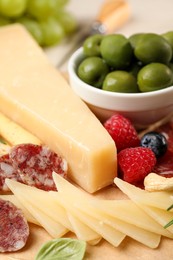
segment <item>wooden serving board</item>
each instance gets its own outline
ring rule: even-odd
[[[161,239],[161,243],[157,249],[151,249],[143,245],[128,237],[126,237],[119,247],[115,248],[103,239],[101,241],[98,245],[94,246],[87,245],[87,248],[84,260],[116,260],[114,259],[121,260],[155,260],[157,257],[157,260],[169,260],[173,259],[173,252],[172,248],[173,242],[171,239],[163,238]],[[28,240],[27,245],[21,250],[17,252],[11,253],[0,253],[0,260],[34,260],[37,253],[41,246],[52,239],[44,229],[32,224],[30,227],[30,236]],[[93,195],[99,198],[112,199],[122,199],[126,198],[116,186],[111,186]],[[72,237],[75,238],[74,234],[70,233],[69,232],[68,237]]]

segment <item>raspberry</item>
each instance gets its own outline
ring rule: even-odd
[[[118,166],[120,175],[123,180],[132,184],[140,183],[144,180],[145,176],[151,172],[156,163],[156,158],[154,153],[150,148],[142,147],[136,147],[134,148],[128,148],[123,150],[118,153]]]
[[[137,133],[130,120],[119,114],[115,114],[107,120],[104,124],[104,126],[107,130],[113,139],[116,145],[117,149],[118,152],[126,148],[139,146],[140,142]]]

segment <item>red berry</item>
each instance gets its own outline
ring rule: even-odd
[[[133,148],[128,148],[123,150],[118,153],[118,166],[120,175],[123,180],[128,182],[132,184],[135,184],[143,181],[146,175],[150,173],[155,165],[156,163],[156,159],[155,155],[151,149],[150,148],[142,147],[137,147]]]
[[[137,133],[134,127],[130,121],[130,120],[119,114],[115,114],[107,120],[104,124],[104,126],[107,130],[113,139],[116,145],[117,149],[118,152],[126,148],[139,146],[140,141],[138,137]]]

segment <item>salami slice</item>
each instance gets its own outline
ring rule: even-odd
[[[53,170],[64,177],[66,176],[67,168],[67,162],[55,153],[45,146],[36,145],[32,144],[22,144],[14,147],[10,150],[9,156],[12,162],[14,169],[18,169],[18,173],[23,183],[28,184],[26,185],[34,186],[40,189],[47,190],[57,190],[53,180],[52,175]]]
[[[27,222],[21,210],[11,203],[11,202],[0,199],[0,252],[6,252],[15,251],[19,250],[24,247],[27,241],[29,234],[29,227]]]
[[[12,164],[12,162],[10,158],[9,159],[9,154],[7,154],[0,157],[0,190],[4,191],[8,191],[9,190],[6,184],[5,183],[5,179],[8,178],[13,179],[17,181],[22,181],[20,175],[18,173],[17,168],[15,168]]]
[[[32,186],[48,191],[49,190],[57,190],[52,177],[52,172],[54,171],[66,178],[67,172],[67,164],[65,160],[45,146],[30,144],[21,144],[13,147],[9,152],[9,153],[0,157],[0,190],[5,191],[9,191],[9,190],[5,183],[5,179],[9,178],[26,184]]]

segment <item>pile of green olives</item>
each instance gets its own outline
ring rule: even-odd
[[[127,93],[136,93],[154,91],[169,87],[173,84],[173,31],[170,31],[163,34],[149,33],[137,33],[132,35],[128,38],[121,34],[101,35],[97,34],[89,37],[83,42],[83,48],[84,58],[78,66],[77,73],[80,79],[86,83],[97,88],[102,89],[107,91]]]

